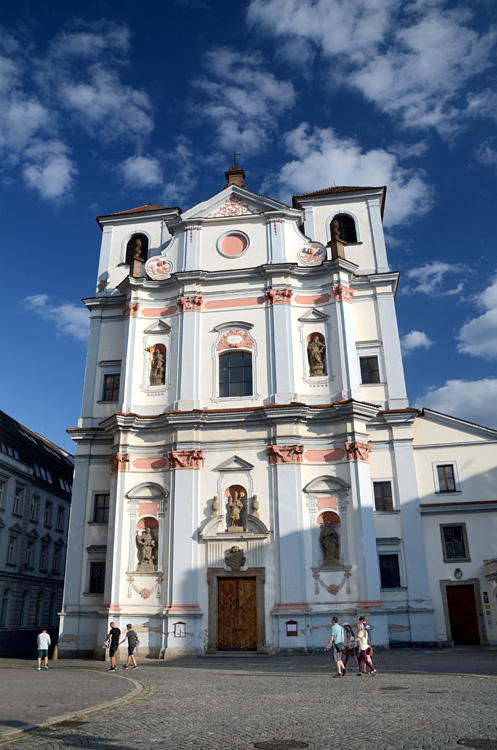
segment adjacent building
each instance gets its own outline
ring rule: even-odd
[[[70,511],[73,464],[72,456],[51,442],[0,411],[0,655],[32,655],[36,646],[36,635],[45,626],[51,635],[53,646],[57,642],[59,619],[58,614],[61,609]]]
[[[122,628],[130,621],[139,633],[142,651],[152,656],[228,651],[281,652],[322,648],[326,642],[332,613],[350,621],[366,613],[377,645],[453,643],[466,636],[453,615],[462,600],[477,622],[478,642],[497,642],[495,598],[496,464],[497,432],[408,406],[395,308],[399,275],[388,264],[382,224],[386,193],[385,187],[335,187],[295,197],[291,207],[246,189],[242,169],[231,167],[223,190],[187,211],[152,204],[98,218],[102,239],[96,293],[84,301],[92,315],[81,420],[70,432],[77,445],[68,561],[59,647],[63,656],[99,654],[111,619]]]

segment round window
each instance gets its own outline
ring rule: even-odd
[[[236,257],[242,255],[247,250],[249,243],[248,237],[244,233],[238,232],[229,232],[221,237],[218,241],[218,250],[224,255],[228,257]]]

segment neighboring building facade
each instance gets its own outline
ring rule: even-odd
[[[33,655],[36,649],[36,635],[46,626],[55,646],[58,637],[59,613],[62,602],[63,584],[71,501],[73,462],[69,454],[43,437],[25,427],[4,413],[0,411],[0,655]]]
[[[61,656],[99,654],[111,618],[121,627],[130,621],[139,632],[143,651],[152,656],[232,650],[281,651],[319,648],[325,646],[332,612],[349,621],[364,613],[374,628],[376,645],[436,643],[440,590],[431,580],[431,522],[419,509],[428,492],[418,477],[417,423],[429,418],[408,406],[394,302],[399,275],[388,267],[382,224],[386,188],[339,187],[295,197],[293,208],[245,189],[242,169],[231,167],[223,191],[188,211],[152,205],[98,218],[103,234],[96,295],[84,301],[92,314],[82,413],[78,427],[69,431],[77,445],[68,561],[60,639]],[[488,626],[483,639],[497,641],[496,631]],[[485,442],[495,444],[497,432],[486,430]],[[430,541],[427,558],[424,533]]]

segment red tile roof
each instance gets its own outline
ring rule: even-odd
[[[173,210],[178,207],[172,207],[154,204],[149,203],[143,206],[138,207],[114,213],[103,215],[97,217],[97,223],[101,219],[110,217],[114,216],[118,216],[130,214],[134,214],[150,212],[162,210]],[[181,210],[178,208],[179,212]]]
[[[382,216],[385,202],[386,190],[386,186],[334,186],[294,196],[293,197],[293,208],[299,208],[299,199],[307,197],[345,193],[356,192],[367,190],[383,190],[384,192],[382,207]]]

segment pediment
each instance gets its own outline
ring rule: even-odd
[[[34,528],[33,528],[28,531],[27,536],[28,537],[32,539],[38,539],[39,537],[39,535],[36,529]]]
[[[6,528],[4,527],[6,526],[2,518],[0,516],[0,529]]]
[[[310,481],[302,490],[307,493],[334,495],[335,493],[347,491],[351,487],[345,482],[338,478],[326,475],[324,475]]]
[[[9,529],[10,531],[17,534],[21,534],[22,532],[22,528],[18,522],[16,522],[12,524]]]
[[[252,215],[256,216],[275,211],[288,213],[293,215],[299,213],[284,204],[240,187],[232,185],[207,200],[193,207],[181,215],[181,220],[229,218]]]
[[[159,485],[154,483],[142,483],[129,491],[125,496],[129,499],[136,499],[157,501],[169,495],[168,491]]]
[[[41,541],[45,543],[49,543],[52,541],[52,537],[49,532],[48,532],[44,534],[41,540]]]
[[[328,315],[317,309],[313,308],[314,309],[309,310],[297,319],[302,322],[312,322],[325,321],[329,319]]]
[[[172,329],[168,324],[161,320],[158,320],[155,322],[144,331],[145,334],[169,334]]]
[[[241,470],[246,471],[252,470],[255,467],[247,461],[240,457],[235,455],[217,466],[215,470],[220,472],[239,471]]]

